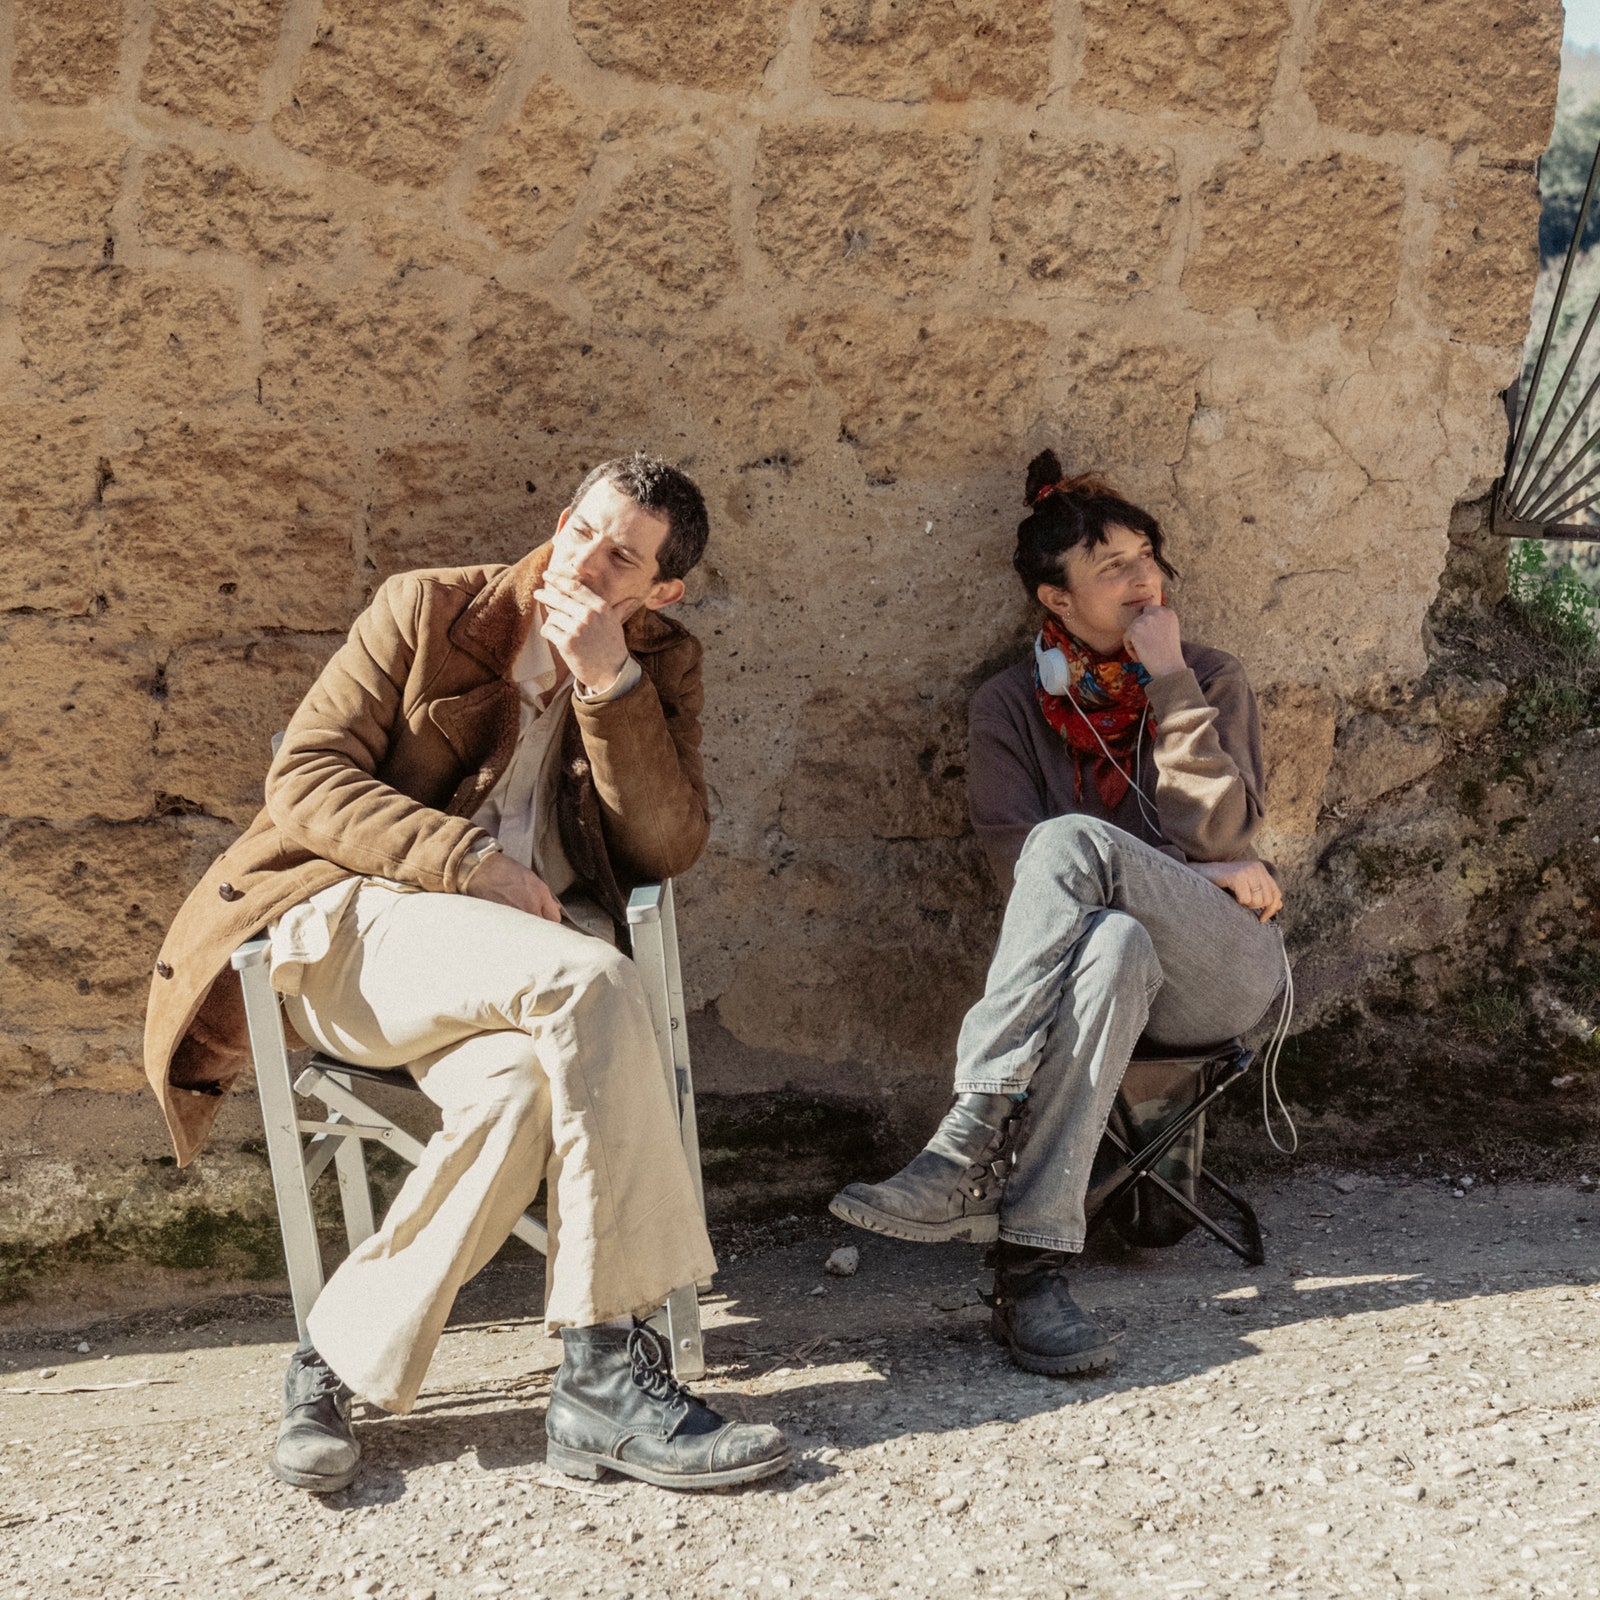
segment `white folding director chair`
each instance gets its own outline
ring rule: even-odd
[[[335,1167],[349,1247],[353,1249],[377,1230],[362,1145],[367,1140],[378,1141],[415,1166],[423,1144],[352,1092],[352,1080],[365,1079],[417,1091],[406,1072],[365,1068],[316,1052],[293,1080],[279,998],[271,986],[267,938],[257,937],[240,946],[231,959],[241,983],[296,1322],[303,1339],[308,1315],[324,1284],[310,1190],[331,1164]],[[635,889],[626,910],[634,960],[640,970],[683,1143],[703,1216],[704,1198],[671,881]],[[675,1289],[661,1314],[678,1380],[701,1378],[705,1370],[697,1284]],[[512,1232],[540,1254],[548,1254],[547,1229],[526,1213]],[[296,1094],[321,1100],[327,1111],[321,1120],[299,1116],[294,1099]]]

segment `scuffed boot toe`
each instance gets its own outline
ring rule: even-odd
[[[962,1195],[961,1186],[966,1170],[942,1163],[947,1170],[931,1174],[926,1170],[935,1161],[924,1152],[903,1172],[879,1184],[851,1183],[830,1201],[830,1212],[844,1222],[885,1236],[912,1242],[991,1242],[998,1236],[998,1191],[991,1206]]]
[[[751,1473],[754,1478],[779,1471],[792,1460],[792,1450],[781,1430],[770,1424],[729,1423],[714,1442],[710,1460],[714,1470],[742,1472],[759,1468],[765,1470]]]
[[[285,1421],[281,1427],[272,1463],[274,1475],[283,1482],[320,1493],[336,1492],[349,1486],[357,1474],[361,1453],[359,1444],[351,1437],[329,1432],[310,1424]]]

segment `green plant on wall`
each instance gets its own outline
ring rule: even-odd
[[[1511,602],[1525,624],[1572,662],[1589,664],[1600,649],[1600,620],[1596,613],[1596,594],[1579,570],[1570,562],[1552,558],[1544,543],[1532,540],[1514,540],[1508,563],[1508,589]]]

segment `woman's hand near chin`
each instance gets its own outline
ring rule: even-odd
[[[1259,921],[1269,921],[1283,906],[1281,891],[1269,870],[1259,861],[1215,862],[1191,862],[1187,863],[1192,870],[1232,895],[1243,906],[1257,913]]]
[[[1185,670],[1186,664],[1182,656],[1180,624],[1175,611],[1157,602],[1146,604],[1129,625],[1124,636],[1124,645],[1154,678]]]

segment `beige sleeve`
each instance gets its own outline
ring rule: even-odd
[[[1164,835],[1193,861],[1221,861],[1255,859],[1252,837],[1263,820],[1263,768],[1258,717],[1254,697],[1242,668],[1235,663],[1219,674],[1204,692],[1191,668],[1153,679],[1146,688],[1158,730],[1153,752],[1157,770],[1156,802]]]

